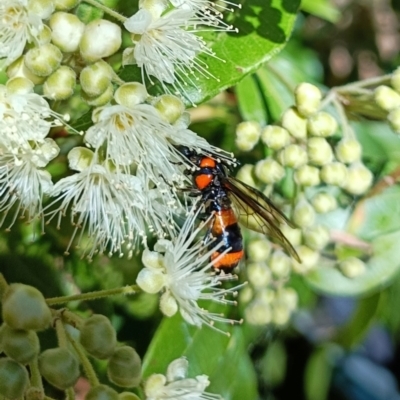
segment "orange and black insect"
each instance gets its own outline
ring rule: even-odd
[[[293,247],[281,231],[279,225],[283,223],[293,226],[281,211],[263,194],[257,190],[229,175],[229,166],[226,161],[217,159],[210,156],[199,154],[187,147],[179,147],[180,151],[197,169],[188,171],[193,178],[194,187],[190,189],[193,195],[201,195],[201,202],[204,206],[206,215],[213,214],[206,240],[212,238],[214,242],[210,246],[215,247],[218,243],[223,242],[222,246],[210,256],[214,267],[218,271],[231,272],[239,263],[244,256],[243,239],[238,220],[242,222],[251,229],[263,233],[282,246],[293,257],[300,262],[299,256]],[[233,205],[238,213],[234,212]],[[224,251],[225,255],[220,256]]]

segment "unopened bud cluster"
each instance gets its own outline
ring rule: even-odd
[[[61,314],[54,316],[56,311],[49,308],[41,292],[32,286],[16,283],[8,286],[2,297],[2,315],[3,323],[0,328],[0,349],[4,356],[0,360],[0,395],[10,399],[21,398],[32,390],[43,391],[40,387],[31,386],[35,383],[30,380],[27,366],[36,365],[41,376],[51,385],[60,390],[65,390],[74,386],[81,374],[82,354],[86,353],[95,358],[108,361],[107,368],[108,379],[114,384],[120,387],[129,388],[138,386],[141,381],[141,359],[132,347],[117,344],[116,333],[110,322],[105,316],[95,314],[77,325],[78,331],[66,322],[62,322],[63,332],[61,336],[68,341],[61,340],[58,329],[59,347],[48,349],[41,352],[39,339],[37,333],[57,324],[55,320],[62,318]],[[110,387],[101,385],[91,389],[89,393],[97,390],[118,397],[118,393]],[[81,351],[73,350],[80,347]],[[42,399],[45,393],[41,393]]]

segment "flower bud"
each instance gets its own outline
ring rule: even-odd
[[[277,294],[277,300],[283,303],[287,306],[290,311],[294,311],[297,308],[299,297],[297,293],[294,289],[290,287],[285,287],[287,288],[282,288]]]
[[[400,92],[400,68],[398,68],[394,71],[393,71],[391,79],[391,86],[397,91],[395,92]]]
[[[307,163],[308,159],[307,152],[300,146],[295,144],[291,144],[283,149],[278,153],[278,159],[280,163],[284,166],[290,167],[295,169]]]
[[[108,363],[107,370],[107,376],[111,382],[121,387],[129,388],[139,386],[141,379],[141,360],[139,356],[133,348],[128,346],[122,346],[117,348]]]
[[[56,348],[45,350],[39,357],[39,369],[42,376],[53,386],[61,390],[65,390],[73,386],[80,376],[79,363],[74,354],[66,348],[62,348]]]
[[[6,356],[21,364],[25,364],[29,363],[35,359],[39,353],[40,347],[38,336],[34,331],[18,330],[11,328],[7,324],[3,324],[1,328],[1,347]]]
[[[261,288],[265,287],[270,283],[271,279],[271,273],[269,269],[266,264],[259,262],[252,262],[248,264],[246,269],[248,280],[254,288]]]
[[[161,388],[166,384],[166,378],[164,375],[160,374],[152,374],[146,381],[144,385],[144,390],[147,397],[148,398],[157,398]]]
[[[159,112],[163,120],[167,121],[168,123],[173,124],[180,118],[185,110],[184,104],[182,100],[175,96],[166,94],[159,97],[154,101],[153,105]],[[143,101],[146,99],[144,97]]]
[[[148,293],[154,294],[159,292],[164,287],[166,282],[166,278],[165,274],[160,271],[147,268],[143,268],[139,273],[137,277],[136,282],[140,287],[143,290]]]
[[[152,269],[160,269],[164,268],[163,257],[159,252],[155,251],[151,251],[148,249],[144,249],[143,253],[142,254],[142,262],[145,267]],[[162,249],[159,250],[162,251]]]
[[[347,177],[345,183],[343,187],[348,193],[355,195],[360,195],[366,192],[371,185],[373,180],[373,176],[372,172],[368,169],[361,163],[357,163],[349,166]]]
[[[298,112],[295,108],[288,108],[284,113],[282,117],[282,127],[286,129],[294,138],[301,139],[305,139],[307,136],[307,119],[303,118]]]
[[[95,97],[99,96],[105,92],[109,87],[111,83],[112,74],[112,70],[109,64],[108,64],[102,60],[100,60],[95,63],[87,66],[81,71],[79,79],[82,88],[85,93],[90,97]]]
[[[320,181],[319,173],[319,169],[315,167],[308,165],[304,165],[297,169],[294,173],[294,179],[297,184],[303,186],[315,186],[319,185]]]
[[[89,105],[95,107],[99,107],[103,106],[107,104],[113,99],[114,93],[114,87],[111,81],[106,89],[101,95],[92,97],[87,95],[84,91],[81,92],[81,96],[84,101]]]
[[[290,257],[281,250],[278,250],[273,252],[268,263],[271,271],[277,278],[284,278],[289,276],[291,265],[291,261]]]
[[[346,181],[348,171],[345,165],[339,162],[333,162],[323,166],[320,172],[320,176],[322,181],[329,185],[332,185],[341,187]]]
[[[44,330],[50,325],[51,319],[51,313],[41,292],[34,287],[18,283],[14,283],[9,285],[3,296],[2,303],[3,304],[2,311],[3,321],[12,328],[23,330]]]
[[[92,356],[98,359],[107,359],[112,356],[117,343],[116,336],[116,332],[108,318],[103,315],[95,314],[85,320],[80,329],[80,342],[87,352]]]
[[[339,268],[343,274],[347,277],[352,279],[362,275],[364,274],[366,270],[366,266],[364,262],[361,260],[355,257],[350,257],[341,261],[339,264]]]
[[[81,0],[53,0],[54,5],[56,10],[59,11],[67,11],[75,7],[79,4]]]
[[[321,225],[317,225],[308,228],[303,234],[305,244],[309,247],[314,250],[321,250],[326,247],[329,241],[330,237],[329,230],[325,227]]]
[[[45,81],[45,77],[40,77],[34,74],[25,66],[24,58],[25,57],[21,56],[7,67],[7,76],[10,78],[21,77],[29,80],[36,85],[40,85],[41,84]]]
[[[52,42],[64,53],[71,53],[77,51],[85,29],[85,24],[79,20],[77,16],[73,14],[64,12],[56,12],[50,17],[49,24],[52,31],[51,38]]]
[[[169,291],[166,291],[161,295],[160,300],[160,309],[163,314],[168,317],[171,317],[177,313],[178,309],[178,305],[176,300]]]
[[[250,164],[244,164],[239,170],[236,177],[241,181],[253,187],[257,186],[255,181],[253,177],[254,166]]]
[[[300,200],[296,205],[293,212],[293,220],[295,224],[302,228],[305,228],[310,226],[314,223],[315,219],[315,212],[313,208],[310,203],[305,200]]]
[[[44,77],[48,76],[54,72],[60,65],[62,58],[62,54],[60,50],[53,44],[49,43],[41,46],[30,49],[25,55],[24,60],[26,67],[35,75]]]
[[[337,206],[337,201],[335,197],[325,192],[319,192],[312,198],[311,202],[316,212],[319,213],[324,214],[322,213],[327,213],[336,209],[338,205]]]
[[[119,398],[118,394],[115,390],[108,386],[101,384],[100,385],[94,386],[88,392],[85,397],[85,400],[118,400]]]
[[[27,7],[29,12],[38,17],[41,19],[48,19],[53,12],[54,10],[53,0],[29,0],[27,3]]]
[[[286,325],[288,322],[290,318],[291,314],[291,309],[290,311],[286,304],[279,302],[277,302],[273,304],[272,309],[272,317],[271,319],[273,324],[280,326]]]
[[[236,144],[239,149],[243,151],[249,151],[254,148],[258,141],[260,137],[261,133],[261,128],[259,123],[254,121],[246,121],[237,125],[236,132]]]
[[[360,143],[355,139],[342,139],[336,146],[335,150],[338,160],[343,163],[349,164],[354,162],[360,160],[361,156],[362,150]]]
[[[52,74],[48,77],[44,84],[43,88],[43,92],[46,97],[53,100],[65,100],[73,95],[76,84],[76,74],[72,68],[65,66],[61,66]]]
[[[302,262],[300,263],[292,258],[292,265],[293,271],[299,274],[306,274],[312,270],[317,264],[319,260],[319,252],[313,250],[306,246],[302,245],[295,248]]]
[[[247,249],[247,254],[251,261],[260,262],[267,261],[268,258],[271,252],[271,244],[268,240],[264,239],[260,239],[258,240],[253,240],[248,244]]]
[[[321,137],[328,137],[333,135],[337,131],[338,124],[335,118],[330,114],[326,112],[322,111],[308,118],[307,127],[308,131],[312,136]]]
[[[247,285],[241,289],[239,293],[239,303],[242,304],[248,303],[253,297],[253,289],[248,285]]]
[[[390,125],[394,132],[399,133],[400,133],[400,107],[398,108],[396,108],[389,112],[388,117],[387,116]]]
[[[164,0],[140,0],[140,8],[143,8],[150,12],[154,20],[158,19],[166,9],[168,3]]]
[[[245,310],[245,319],[247,323],[254,325],[265,325],[271,322],[272,315],[271,310],[270,304],[258,299],[257,299],[248,304]]]
[[[269,184],[275,183],[281,180],[285,175],[285,169],[275,160],[271,158],[267,158],[258,162],[255,166],[255,174],[258,179],[263,182]]]
[[[108,57],[117,52],[120,47],[122,42],[121,35],[121,28],[116,24],[106,20],[99,19],[91,22],[86,26],[79,46],[82,57],[88,62],[94,62],[102,58]]]
[[[9,79],[6,84],[6,86],[8,94],[25,94],[32,93],[34,88],[34,86],[33,82],[26,78],[22,77],[16,77]]]
[[[400,95],[396,91],[385,85],[380,85],[382,86],[377,87],[374,92],[374,96],[375,100],[379,107],[386,111],[390,111],[400,106]]]
[[[29,385],[29,376],[27,371],[25,367],[13,360],[6,358],[0,358],[0,395],[7,399],[14,399],[23,398],[24,394],[27,389]]]
[[[290,139],[289,132],[285,129],[279,126],[275,125],[267,125],[261,132],[261,139],[264,144],[269,148],[273,150],[279,150],[284,147],[290,144]]]
[[[121,392],[123,393],[119,393],[118,396],[119,400],[140,400],[140,399],[136,394],[129,392]]]
[[[68,154],[69,169],[80,172],[88,168],[91,164],[94,155],[92,151],[87,148],[83,147],[74,147]]]
[[[293,246],[296,246],[300,244],[302,235],[301,229],[295,228],[290,227],[290,226],[285,224],[280,227],[281,231],[288,240]]]
[[[51,42],[52,31],[51,30],[47,25],[43,25],[43,27],[40,32],[37,38],[37,47],[47,44]]]
[[[295,100],[298,112],[304,117],[308,117],[313,114],[316,113],[320,105],[322,96],[321,91],[314,85],[307,83],[301,83],[296,87],[295,92]]]
[[[318,166],[322,166],[331,162],[333,158],[333,152],[331,147],[325,138],[319,137],[313,137],[308,140],[307,144],[307,148],[309,160],[309,162],[313,164]]]

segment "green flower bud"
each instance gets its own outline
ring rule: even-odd
[[[247,285],[241,289],[239,293],[239,299],[240,304],[245,304],[249,302],[253,297],[253,289],[248,285]]]
[[[24,77],[15,77],[10,79],[9,79],[6,84],[7,92],[10,94],[25,94],[32,93],[34,88],[34,83],[30,80]]]
[[[286,129],[294,138],[301,139],[305,139],[307,136],[307,119],[303,118],[298,112],[295,108],[288,108],[284,113],[282,117],[282,127]]]
[[[283,225],[280,227],[281,231],[288,240],[293,246],[298,246],[301,242],[302,234],[301,230],[297,228],[293,228],[288,225]]]
[[[48,19],[53,12],[54,10],[54,6],[52,0],[29,0],[27,7],[29,11],[30,12],[35,15],[41,18],[42,19]]]
[[[343,274],[347,277],[352,279],[362,275],[364,274],[366,270],[366,266],[364,262],[361,260],[355,257],[350,257],[341,261],[339,264],[339,268]]]
[[[271,273],[269,269],[266,264],[259,262],[252,262],[248,264],[246,270],[249,283],[255,288],[262,288],[267,286],[271,281]]]
[[[388,118],[389,123],[394,132],[399,133],[400,133],[400,107],[395,109],[394,109],[389,113],[387,118]]]
[[[40,349],[40,345],[38,337],[34,331],[18,330],[11,328],[6,324],[3,324],[1,328],[1,347],[6,356],[21,364],[25,364],[29,363],[35,359],[39,353]]]
[[[85,400],[118,400],[119,398],[118,394],[115,390],[108,386],[104,385],[101,384],[91,388],[87,394],[86,395]]]
[[[94,357],[100,359],[107,359],[113,355],[117,343],[115,330],[108,318],[103,315],[95,314],[85,320],[80,329],[81,333],[80,338],[80,342],[87,352]]]
[[[288,146],[281,150],[278,154],[278,161],[284,166],[290,167],[295,169],[300,167],[308,162],[308,158],[307,153],[301,146],[294,144]]]
[[[245,309],[245,319],[247,323],[254,325],[265,325],[270,323],[272,318],[272,313],[270,304],[261,300],[257,299],[249,303]]]
[[[10,79],[12,78],[21,77],[26,79],[29,80],[36,85],[40,85],[41,84],[45,81],[45,77],[40,77],[32,73],[25,65],[23,56],[21,56],[7,67],[7,75]]]
[[[119,400],[140,400],[140,399],[136,394],[129,392],[121,392],[123,393],[119,393],[118,396]]]
[[[286,304],[279,302],[273,304],[272,309],[272,317],[271,319],[273,324],[280,326],[282,326],[286,325],[289,321],[291,315],[291,311],[289,309]]]
[[[114,88],[111,82],[110,83],[106,89],[101,95],[92,97],[87,95],[83,90],[81,93],[82,99],[89,105],[95,107],[100,107],[105,105],[110,102],[113,98],[114,90]]]
[[[273,252],[268,263],[271,271],[277,278],[285,278],[289,276],[291,267],[291,261],[290,257],[281,250],[278,250]]]
[[[309,203],[305,200],[300,200],[296,205],[293,212],[293,220],[295,224],[302,228],[305,228],[310,226],[314,223],[315,219],[315,212],[313,208],[310,203]]]
[[[297,293],[293,288],[289,287],[285,288],[283,288],[277,292],[277,301],[278,301],[286,305],[290,311],[294,311],[297,308],[299,297]]]
[[[27,371],[25,367],[13,360],[6,358],[0,358],[0,395],[5,397],[7,399],[13,399],[22,398],[29,385],[29,376]]]
[[[304,245],[300,245],[302,246],[296,247],[296,250],[302,262],[302,263],[297,262],[296,260],[292,259],[292,267],[294,272],[300,274],[307,274],[315,268],[318,263],[320,255],[319,252],[315,251]]]
[[[56,12],[50,17],[49,24],[52,31],[51,38],[52,42],[64,53],[71,53],[77,51],[85,29],[85,24],[79,20],[77,16],[73,14],[64,12]]]
[[[181,117],[185,110],[185,105],[181,99],[173,95],[165,94],[155,99],[154,104],[153,102],[154,107],[158,110],[162,118],[169,123],[173,124]],[[143,102],[147,96],[142,99]]]
[[[360,195],[365,193],[371,185],[373,180],[373,176],[372,172],[368,169],[361,163],[357,163],[349,166],[347,177],[345,183],[343,187],[348,193],[355,195]]]
[[[315,167],[308,165],[304,165],[295,171],[294,175],[294,179],[297,184],[303,186],[315,186],[319,185],[320,181],[319,173],[319,169]]]
[[[94,154],[91,150],[85,147],[75,147],[69,151],[68,155],[69,169],[80,172],[83,171],[90,166],[93,158]]]
[[[387,86],[382,85],[377,87],[374,92],[374,96],[375,100],[379,107],[386,111],[390,111],[400,106],[400,95],[394,90]]]
[[[101,19],[97,19],[87,24],[79,46],[82,57],[88,62],[94,62],[100,59],[111,56],[118,51],[122,43],[121,34],[121,29],[116,23]],[[101,40],[98,38],[108,38]]]
[[[255,181],[253,177],[254,166],[250,164],[244,164],[239,170],[236,176],[239,180],[253,187],[257,186]]]
[[[400,92],[400,68],[398,68],[394,71],[393,71],[391,79],[391,86],[397,91],[395,92]]]
[[[139,273],[137,277],[136,282],[140,287],[143,290],[148,293],[154,294],[160,292],[163,287],[165,286],[166,282],[166,275],[160,271],[148,268],[143,268]]]
[[[297,109],[302,116],[307,117],[317,112],[321,102],[322,95],[320,90],[314,85],[307,83],[301,83],[296,87],[295,92],[295,98]]]
[[[112,70],[109,64],[101,60],[93,64],[86,66],[81,72],[79,77],[81,86],[83,90],[87,95],[91,97],[95,97],[99,96],[105,92],[111,84],[112,74]]]
[[[160,300],[160,309],[163,314],[168,317],[171,317],[177,313],[178,309],[178,305],[176,300],[173,295],[168,291],[166,291],[161,295]]]
[[[43,30],[42,28],[37,38],[37,46],[39,47],[43,45],[47,44],[51,42],[51,38],[52,32],[50,28],[46,25],[43,25]]]
[[[326,247],[329,241],[330,237],[329,230],[325,227],[321,225],[317,225],[308,228],[304,233],[304,241],[307,246],[314,250],[321,250]]]
[[[319,192],[312,198],[311,202],[314,208],[317,213],[327,213],[336,209],[338,205],[335,197],[325,192]]]
[[[49,43],[41,46],[30,49],[24,56],[24,61],[26,66],[30,71],[32,73],[38,76],[44,77],[48,76],[58,69],[62,60],[62,52],[53,44]]]
[[[335,150],[338,160],[343,163],[349,164],[354,162],[360,160],[362,151],[361,144],[355,139],[342,139],[336,146]]]
[[[107,374],[110,381],[119,386],[129,388],[138,386],[141,381],[141,361],[139,356],[133,348],[128,346],[118,347],[108,363]]]
[[[268,258],[271,252],[271,244],[268,240],[264,239],[260,239],[256,240],[253,240],[248,244],[247,249],[247,254],[249,258],[253,261],[258,262],[266,261]]]
[[[65,390],[73,386],[80,376],[79,363],[74,354],[66,348],[52,348],[44,351],[39,357],[39,369],[42,376],[53,386],[61,390]]]
[[[321,180],[327,184],[341,187],[346,181],[348,171],[345,165],[339,162],[333,162],[323,166],[320,172],[320,176]]]
[[[258,179],[263,182],[269,184],[275,183],[280,181],[285,175],[285,169],[275,160],[271,158],[267,158],[258,162],[255,166],[255,174]]]
[[[76,84],[76,74],[72,68],[65,66],[61,66],[52,74],[48,77],[44,84],[43,88],[43,92],[46,97],[53,100],[65,100],[73,95]]]
[[[141,0],[141,8],[143,8],[150,12],[153,17],[155,20],[159,18],[164,11],[166,10],[167,6],[167,2],[164,0]]]
[[[335,118],[331,114],[322,111],[308,118],[307,127],[308,131],[312,136],[321,137],[328,137],[333,135],[337,131],[338,124]]]
[[[261,128],[259,123],[254,121],[246,121],[237,125],[236,132],[236,144],[239,149],[243,151],[249,151],[254,148],[258,141],[260,137],[261,133]]]
[[[55,8],[58,11],[67,11],[75,7],[79,4],[81,0],[53,0]]]
[[[285,129],[279,126],[275,125],[268,125],[262,130],[261,135],[261,139],[264,144],[269,148],[273,150],[279,150],[286,146],[290,144],[290,139],[289,132]]]
[[[3,305],[2,310],[3,321],[12,328],[23,330],[43,330],[49,327],[52,318],[50,310],[46,303],[42,293],[34,287],[18,283],[14,283],[9,285],[3,297],[2,301]]]
[[[327,164],[331,162],[333,158],[333,152],[331,147],[325,138],[319,137],[313,137],[308,140],[307,144],[307,148],[309,160],[309,162],[313,164],[318,166],[322,166]]]

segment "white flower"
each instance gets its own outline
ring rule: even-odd
[[[221,243],[211,250],[207,250],[202,240],[197,240],[198,234],[202,231],[203,225],[195,229],[194,228],[198,214],[191,211],[188,216],[178,236],[173,241],[165,240],[159,240],[154,247],[154,252],[147,249],[143,252],[142,261],[145,266],[140,272],[137,279],[137,284],[145,291],[153,293],[163,290],[160,302],[161,311],[168,316],[173,315],[178,309],[185,320],[192,325],[201,326],[203,323],[212,327],[215,321],[232,323],[236,322],[215,313],[209,312],[198,305],[198,301],[205,300],[226,305],[235,303],[235,301],[227,299],[228,295],[235,296],[238,288],[224,289],[220,287],[223,281],[237,279],[233,276],[223,274],[217,275],[213,270],[210,256],[220,247]]]
[[[123,244],[131,252],[140,240],[146,244],[146,230],[150,228],[160,237],[173,233],[174,229],[172,219],[173,205],[164,203],[166,196],[160,194],[160,189],[155,188],[150,190],[140,175],[135,176],[122,173],[110,162],[100,162],[99,155],[85,148],[73,148],[68,155],[71,169],[79,171],[75,174],[62,179],[56,184],[49,195],[57,198],[45,209],[51,220],[55,215],[59,215],[58,222],[59,227],[61,218],[70,208],[71,222],[75,227],[75,235],[79,228],[87,229],[90,242],[86,250],[90,259],[96,251],[104,252],[108,249],[110,254],[117,252],[122,256]],[[49,211],[59,200],[61,204],[54,210]],[[81,234],[78,244],[82,241]]]
[[[146,396],[146,400],[173,400],[177,399],[182,400],[223,400],[221,396],[205,392],[206,387],[209,386],[209,381],[207,375],[200,375],[193,378],[187,378],[188,364],[186,358],[182,357],[171,362],[168,367],[166,376],[159,374],[154,374],[149,377],[145,383],[144,389]]]
[[[86,133],[85,140],[90,146],[96,149],[106,143],[107,157],[115,164],[129,170],[131,164],[136,164],[141,168],[151,181],[158,185],[163,181],[180,183],[185,179],[180,164],[188,164],[184,158],[168,139],[173,136],[173,127],[161,119],[157,109],[147,104],[138,104],[130,108],[120,105],[108,106],[98,110],[95,116],[95,123]]]
[[[38,9],[37,4],[34,5],[35,9],[30,9],[31,2],[27,0],[1,0],[0,5],[0,59],[3,58],[2,63],[7,66],[17,59],[23,53],[26,43],[36,42],[38,36],[43,28],[43,24],[42,20],[48,18],[51,14],[53,10],[53,5],[49,2],[43,1],[42,9]]]
[[[137,64],[151,81],[151,76],[156,77],[161,83],[165,91],[170,92],[165,83],[171,84],[176,92],[185,92],[182,80],[186,78],[195,82],[190,76],[194,71],[208,77],[215,77],[207,71],[207,64],[197,57],[201,53],[211,56],[215,56],[201,37],[195,34],[198,30],[196,26],[203,23],[202,19],[196,17],[192,9],[175,9],[158,17],[145,8],[141,9],[124,23],[125,28],[130,32],[134,43],[134,48],[127,48],[123,53],[123,64]],[[193,26],[192,32],[188,27]]]
[[[3,214],[0,225],[2,225],[8,213],[14,205],[17,205],[14,216],[10,224],[11,226],[19,214],[26,216],[28,222],[37,217],[42,215],[42,205],[43,195],[49,192],[52,186],[51,175],[46,171],[41,169],[52,159],[58,155],[59,149],[55,142],[51,139],[44,139],[41,145],[32,144],[32,147],[16,149],[12,152],[4,146],[0,146],[0,210]]]

